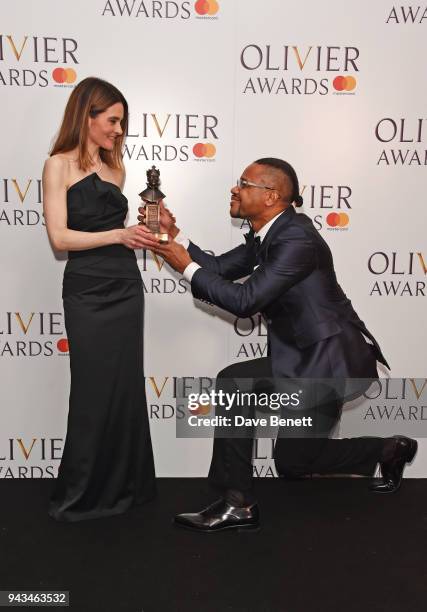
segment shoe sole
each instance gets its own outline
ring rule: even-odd
[[[233,530],[242,533],[257,533],[262,530],[260,525],[247,525],[235,526],[231,525],[221,528],[213,530],[203,529],[198,529],[185,524],[173,521],[173,525],[178,528],[185,529],[194,532],[206,534],[212,534],[222,532],[229,530],[229,531]]]

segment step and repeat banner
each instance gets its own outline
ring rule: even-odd
[[[310,216],[332,250],[338,278],[362,319],[379,340],[392,371],[381,370],[381,376],[417,378],[414,418],[427,418],[425,372],[425,309],[427,261],[425,215],[427,148],[426,80],[422,78],[427,44],[427,5],[334,0],[292,2],[288,0],[191,0],[0,0],[0,88],[2,120],[0,160],[0,233],[1,237],[0,336],[1,400],[0,425],[0,478],[50,478],[56,474],[64,442],[69,394],[69,362],[61,296],[65,255],[51,251],[42,214],[41,173],[71,91],[83,78],[96,75],[115,84],[129,101],[130,121],[124,154],[127,176],[124,192],[129,201],[129,224],[135,224],[140,191],[145,187],[146,171],[154,163],[161,171],[162,189],[182,231],[201,247],[218,255],[240,243],[247,225],[229,219],[229,191],[246,166],[259,157],[272,156],[288,160],[296,169],[305,203],[301,211]],[[148,406],[158,476],[204,476],[208,471],[211,449],[210,439],[176,439],[175,420],[176,378],[213,377],[230,362],[266,355],[266,333],[260,316],[242,320],[194,300],[186,282],[151,252],[137,253],[145,290],[145,370]],[[254,467],[257,476],[274,476],[271,440],[256,441]],[[427,447],[422,440],[416,461],[406,474],[427,477]],[[395,419],[395,433],[409,414],[399,409],[383,418]]]

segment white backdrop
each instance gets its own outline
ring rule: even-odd
[[[65,258],[51,251],[42,218],[41,171],[73,86],[88,75],[106,78],[122,90],[130,105],[130,123],[125,160],[127,172],[125,191],[130,206],[129,223],[134,223],[147,168],[154,163],[161,171],[162,187],[183,231],[202,247],[220,253],[241,242],[244,229],[228,218],[229,190],[245,166],[258,157],[275,156],[288,160],[297,170],[305,202],[302,211],[310,215],[332,248],[338,278],[361,317],[379,341],[396,377],[423,377],[426,334],[423,319],[426,289],[425,210],[427,119],[425,113],[427,86],[423,78],[426,47],[427,10],[414,4],[394,5],[392,1],[284,0],[203,0],[195,1],[111,0],[0,0],[0,87],[2,118],[0,184],[1,279],[0,320],[1,411],[0,416],[0,478],[53,477],[62,451],[68,405],[69,367],[61,300],[61,285]],[[245,322],[194,301],[186,283],[152,255],[140,253],[139,260],[146,290],[145,343],[145,375],[157,474],[161,476],[203,476],[208,470],[211,443],[207,440],[176,440],[175,433],[173,381],[176,376],[212,376],[232,361],[261,355],[265,348],[265,332],[257,317]],[[255,465],[258,475],[273,475],[270,440],[258,444]],[[423,440],[416,461],[406,474],[427,477],[427,447]],[[197,157],[207,143],[211,157]]]

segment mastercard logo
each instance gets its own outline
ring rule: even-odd
[[[204,158],[202,157],[210,158],[214,157],[216,153],[216,148],[213,144],[209,143],[203,144],[205,143],[197,143],[193,148],[193,154],[198,158]]]
[[[336,91],[351,91],[355,89],[357,83],[355,78],[351,76],[337,76],[333,81],[333,86]]]
[[[75,82],[77,77],[76,72],[71,68],[63,69],[65,68],[57,68],[53,70],[52,75],[53,78],[56,83],[65,83],[70,84]]]
[[[189,408],[190,412],[194,415],[206,415],[210,413],[211,407],[210,405],[198,405],[197,407],[193,408]]]
[[[338,213],[334,212],[329,214],[328,215],[326,219],[327,223],[330,227],[345,227],[348,225],[349,221],[349,216],[345,213],[344,212]]]
[[[219,3],[215,0],[198,0],[195,4],[195,9],[198,15],[214,15],[218,12],[219,8]]]
[[[60,352],[65,353],[69,352],[69,344],[67,338],[63,338],[57,341],[57,348]]]

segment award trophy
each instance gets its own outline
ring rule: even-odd
[[[160,232],[160,209],[159,202],[166,196],[159,190],[160,178],[160,172],[153,164],[152,168],[147,171],[147,188],[139,194],[145,206],[145,224],[150,231],[158,238],[161,243],[168,243],[168,234]]]

